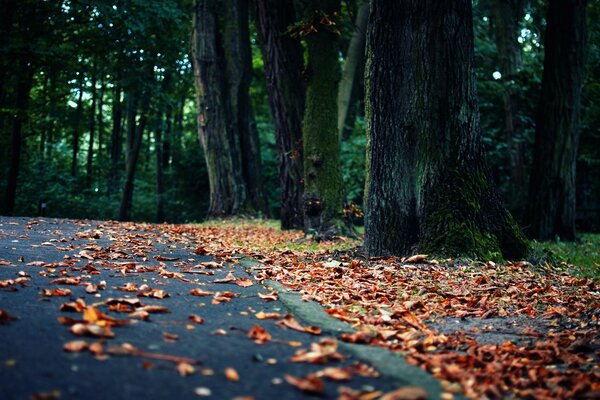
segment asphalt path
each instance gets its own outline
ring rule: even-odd
[[[231,399],[246,396],[257,399],[296,399],[315,398],[286,382],[285,375],[304,377],[329,367],[350,367],[359,360],[353,353],[340,350],[346,359],[320,364],[288,361],[296,352],[322,340],[325,335],[316,335],[282,327],[272,319],[258,320],[256,312],[286,314],[290,311],[281,300],[267,302],[257,294],[270,291],[253,280],[252,286],[242,287],[235,283],[214,283],[232,273],[235,278],[251,278],[240,264],[226,262],[222,268],[207,268],[202,271],[192,267],[212,258],[194,253],[195,244],[171,242],[160,233],[160,224],[139,232],[127,232],[127,239],[111,233],[104,222],[0,217],[0,282],[24,278],[21,282],[4,284],[0,289],[0,309],[17,318],[0,324],[0,399],[56,398],[69,399],[180,399],[194,398]],[[81,299],[111,317],[128,321],[127,314],[108,310],[106,300],[124,298],[138,299],[144,304],[168,307],[169,313],[151,313],[147,321],[133,320],[131,324],[112,327],[114,338],[81,337],[70,332],[70,326],[59,323],[58,317],[82,318],[82,313],[60,310],[61,304]],[[342,385],[358,390],[387,392],[399,387],[399,381],[386,376],[376,378],[354,375],[350,381],[340,382],[324,378],[325,391],[321,398],[338,398],[338,390]],[[84,340],[89,344],[101,342],[105,352],[98,358],[88,351],[66,352],[62,347],[72,340]],[[212,292],[230,291],[237,295],[229,300],[213,305],[213,296],[201,297],[190,295],[189,291],[196,288]],[[118,291],[126,285],[165,291],[170,296],[163,298],[137,297],[135,292]],[[259,345],[247,336],[255,324],[266,330],[273,338]],[[106,354],[106,349],[127,343],[140,350],[134,355]],[[70,289],[68,296],[43,296],[43,290]],[[51,283],[54,279],[80,278],[80,285]],[[168,357],[189,357],[189,368]],[[95,294],[86,292],[88,281],[101,287]],[[233,368],[240,378],[235,381],[224,372]],[[181,273],[182,279],[158,274],[161,270],[168,273]],[[198,315],[205,322],[197,324],[189,319],[190,315]]]

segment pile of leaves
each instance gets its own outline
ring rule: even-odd
[[[425,254],[405,258],[366,259],[357,251],[330,253],[331,243],[320,243],[321,251],[282,250],[286,243],[303,241],[301,232],[281,232],[271,226],[244,224],[239,222],[209,226],[180,226],[164,227],[174,235],[197,242],[199,250],[218,257],[253,256],[265,265],[253,269],[258,281],[274,280],[303,294],[305,299],[319,301],[331,316],[350,323],[358,329],[355,334],[342,335],[341,340],[384,347],[401,354],[411,363],[424,369],[440,379],[447,393],[462,393],[471,398],[595,398],[600,395],[600,286],[597,280],[576,277],[548,264],[535,266],[525,262],[498,264],[487,262],[460,263],[453,260],[429,260]],[[493,341],[488,340],[487,332],[496,333]]]

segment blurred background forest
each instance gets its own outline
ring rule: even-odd
[[[204,220],[209,205],[208,174],[197,131],[193,71],[190,59],[193,2],[182,0],[3,0],[0,27],[0,203],[2,214],[38,216],[41,202],[46,204],[46,217],[117,219],[128,172],[127,160],[137,135],[141,140],[133,183],[133,200],[129,216],[133,220],[177,223]],[[511,18],[498,12],[497,0],[475,0],[474,7],[475,50],[482,131],[493,176],[507,207],[519,221],[525,209],[543,67],[546,2],[539,0],[521,1],[515,24],[506,24]],[[581,134],[577,166],[577,224],[580,231],[600,230],[600,31],[600,3],[588,3],[588,40],[582,101]],[[280,205],[277,150],[274,124],[268,101],[260,37],[250,5],[250,38],[252,57],[250,97],[260,142],[263,183],[271,216],[276,216]],[[365,122],[363,102],[363,66],[360,60],[341,136],[341,156],[345,200],[362,206],[365,175]],[[339,55],[342,66],[347,61],[350,42],[358,24],[357,15],[362,2],[343,1]],[[505,32],[514,32],[519,46],[511,46]],[[15,198],[7,194],[16,181]]]

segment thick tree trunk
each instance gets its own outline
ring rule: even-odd
[[[78,158],[80,142],[81,129],[82,125],[83,105],[84,77],[82,73],[80,81],[78,97],[76,109],[75,113],[74,124],[72,139],[72,147],[71,170],[71,176],[73,177],[77,176],[78,170]]]
[[[519,258],[525,255],[527,243],[510,214],[503,208],[493,186],[485,163],[480,133],[478,104],[473,57],[471,0],[406,0],[400,1],[374,0],[372,4],[367,37],[366,107],[368,140],[367,163],[365,246],[369,255],[401,255],[416,251],[447,256],[465,256],[477,258]]]
[[[364,62],[366,31],[369,13],[369,4],[365,3],[358,10],[354,29],[345,60],[338,92],[338,132],[340,140],[342,139],[346,122],[348,118],[356,75],[363,68],[359,68]]]
[[[279,165],[279,180],[281,191],[281,201],[280,216],[282,229],[300,229],[304,227],[302,202],[303,186],[303,163],[302,124],[304,108],[304,89],[302,76],[303,66],[303,51],[299,42],[286,33],[287,28],[295,22],[295,15],[292,0],[256,0],[256,19],[263,46],[264,64],[269,102],[275,125]]]
[[[136,124],[136,117],[138,109],[137,95],[128,95],[128,112],[127,121],[128,125],[127,144],[125,181],[120,204],[118,219],[122,221],[131,220],[132,216],[133,197],[135,173],[137,167],[142,140],[148,117],[149,96],[145,95],[142,100],[143,104],[139,108],[140,114],[139,123]]]
[[[104,103],[105,83],[102,78],[98,95],[98,108],[97,119],[98,143],[98,147],[97,154],[103,158],[104,136],[104,115],[103,111]]]
[[[108,195],[115,193],[118,189],[119,181],[119,168],[121,160],[122,140],[122,126],[123,112],[121,98],[121,87],[117,84],[116,84],[113,91],[112,108],[112,127],[110,149],[110,169],[108,187]]]
[[[545,54],[541,96],[538,111],[533,166],[530,182],[528,203],[529,233],[532,237],[541,240],[553,239],[558,236],[562,240],[574,240],[576,235],[575,230],[575,183],[577,151],[580,131],[579,122],[583,77],[584,54],[586,39],[586,22],[585,11],[587,0],[550,0],[547,17],[547,26],[545,40]]]
[[[94,145],[96,129],[96,105],[97,97],[96,84],[97,80],[95,70],[92,72],[91,103],[89,118],[89,139],[86,164],[86,178],[87,188],[91,187],[92,181],[93,167],[94,149]]]
[[[227,0],[226,5],[226,20],[224,34],[225,59],[226,63],[230,106],[230,132],[233,139],[232,148],[239,149],[239,156],[233,159],[241,165],[235,169],[241,173],[249,204],[255,211],[269,214],[261,176],[261,162],[260,145],[257,131],[254,126],[253,113],[249,94],[249,90],[252,79],[252,62],[248,22],[249,16],[248,1],[242,0]]]
[[[217,217],[237,214],[244,200],[244,192],[240,190],[239,183],[236,177],[235,164],[232,155],[230,137],[226,120],[228,103],[226,85],[224,79],[224,63],[219,48],[220,40],[217,23],[216,4],[210,0],[197,0],[195,6],[192,43],[192,58],[196,88],[197,121],[199,137],[205,156],[209,178],[210,192],[210,204],[208,212],[209,217]]]
[[[23,124],[27,117],[30,93],[33,82],[33,71],[25,60],[21,60],[17,77],[15,107],[16,112],[13,121],[11,134],[10,155],[10,161],[3,214],[8,215],[12,215],[14,211],[20,166],[22,139],[22,132]]]
[[[512,183],[510,197],[522,204],[521,199],[524,203],[523,195],[526,184],[525,179],[525,144],[516,122],[514,82],[522,62],[521,47],[517,40],[520,33],[519,21],[523,13],[523,0],[493,0],[493,18],[497,51],[502,76],[503,92],[504,130],[508,148]]]
[[[340,68],[338,56],[338,34],[325,24],[325,19],[321,13],[312,15],[312,22],[317,31],[309,34],[305,37],[308,51],[308,83],[306,93],[306,103],[303,124],[304,166],[304,197],[305,230],[328,234],[340,230],[342,218],[342,182],[340,160],[340,147],[337,126],[337,97]],[[320,10],[330,19],[335,20],[334,12],[339,15],[340,0],[330,0],[311,3],[307,10]]]

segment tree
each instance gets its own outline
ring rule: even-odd
[[[337,124],[337,97],[340,69],[338,51],[338,40],[339,32],[335,26],[340,14],[340,0],[316,1],[318,0],[305,1],[305,13],[307,20],[302,22],[305,33],[302,33],[307,45],[307,65],[306,69],[307,79],[305,110],[303,122],[304,176],[304,201],[305,231],[316,231],[327,235],[339,231],[341,224],[342,200],[342,182],[340,162],[340,151]]]
[[[504,118],[504,132],[508,147],[512,185],[513,189],[510,194],[513,197],[519,196],[524,190],[526,183],[525,179],[524,140],[518,130],[515,106],[515,83],[522,61],[520,45],[517,40],[520,32],[519,21],[523,13],[523,0],[493,0],[493,20],[495,31],[495,39],[502,82],[504,91],[502,95]]]
[[[399,1],[373,0],[367,35],[366,108],[368,138],[365,231],[365,246],[369,255],[401,255],[414,251],[451,256],[465,256],[481,258],[519,258],[524,256],[528,248],[526,240],[511,216],[503,207],[489,177],[480,136],[478,103],[473,58],[472,10],[470,0],[407,0]]]
[[[574,240],[576,236],[575,231],[575,181],[577,154],[580,130],[579,123],[583,77],[584,54],[586,39],[586,21],[585,12],[587,0],[550,0],[548,8],[543,79],[537,119],[533,166],[530,181],[528,207],[529,227],[528,231],[531,236],[540,240],[553,239],[557,236],[564,240]]]
[[[227,21],[224,25],[224,40],[225,60],[227,73],[226,80],[228,85],[229,113],[229,119],[232,142],[231,148],[235,150],[233,156],[236,166],[235,170],[241,176],[237,179],[243,179],[249,204],[253,209],[265,215],[269,214],[266,198],[262,182],[260,144],[255,124],[249,90],[252,79],[252,61],[249,30],[249,13],[248,0],[228,0],[225,4],[225,11]]]
[[[227,121],[227,109],[228,103],[226,82],[223,74],[224,62],[221,50],[219,46],[221,40],[218,23],[216,2],[208,0],[196,0],[193,20],[192,55],[196,88],[197,118],[199,139],[203,148],[209,176],[210,194],[210,204],[208,212],[209,217],[217,217],[236,214],[240,209],[244,200],[244,191],[236,177],[231,147],[233,143],[230,138]]]
[[[295,22],[295,14],[292,0],[256,0],[256,20],[261,38],[269,103],[275,126],[279,166],[279,182],[281,190],[281,206],[280,211],[281,225],[282,229],[300,229],[304,227],[302,203],[303,185],[303,165],[302,124],[304,109],[305,90],[302,77],[303,65],[303,52],[300,42],[285,31]]]
[[[369,12],[369,3],[364,3],[359,8],[357,14],[354,28],[346,56],[338,92],[338,132],[341,141],[346,122],[348,118],[348,113],[351,103],[353,92],[358,92],[355,88],[356,81],[363,78],[364,74],[364,55],[365,49],[366,29]]]

